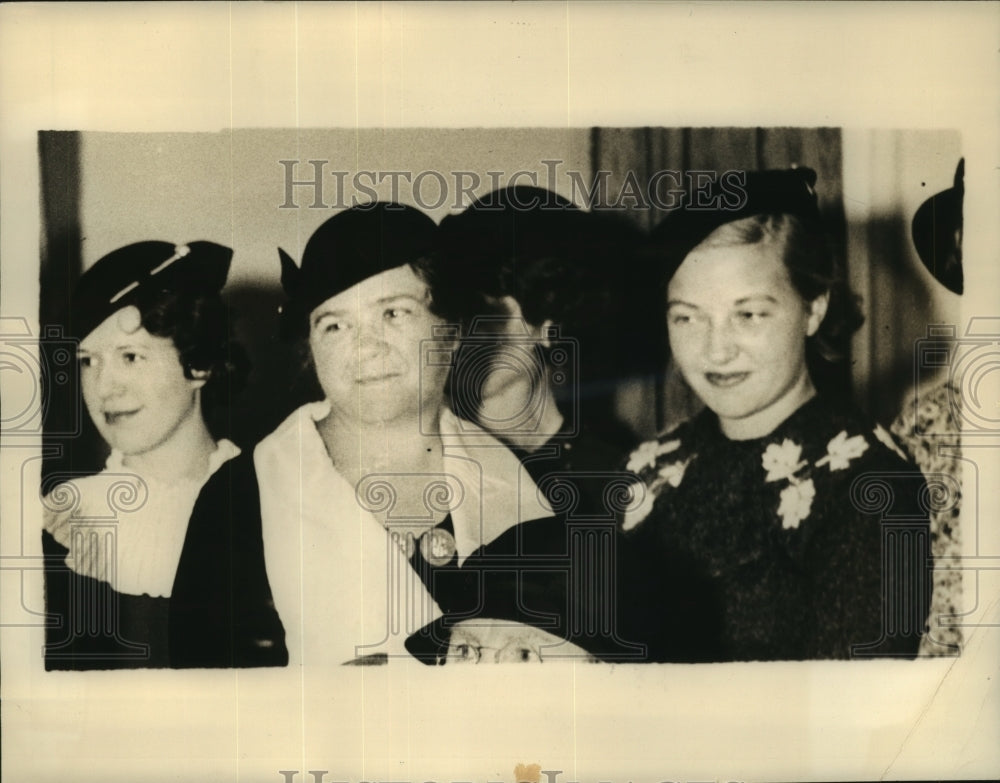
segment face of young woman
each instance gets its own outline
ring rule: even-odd
[[[805,339],[816,332],[826,310],[826,296],[806,304],[792,286],[778,246],[766,243],[750,245],[716,245],[704,242],[687,255],[668,286],[668,328],[671,351],[685,379],[706,405],[718,415],[723,432],[732,439],[748,439],[767,435],[815,393],[805,362]]]
[[[423,361],[424,347],[450,348],[454,346],[432,344],[434,326],[444,323],[429,310],[430,297],[428,287],[407,264],[373,276],[327,300],[313,310],[310,316],[310,350],[320,385],[335,411],[350,420],[372,423],[419,417],[421,411],[432,411],[441,405],[449,366],[447,362]]]
[[[185,377],[178,352],[171,339],[152,335],[139,325],[138,310],[126,308],[110,316],[81,341],[78,351],[83,397],[89,413],[100,434],[109,445],[127,457],[149,453],[165,443],[193,418],[201,415],[197,392],[205,383],[205,379],[189,379]]]

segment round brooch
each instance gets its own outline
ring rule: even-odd
[[[423,558],[433,566],[441,566],[449,562],[454,556],[457,549],[454,537],[446,530],[439,528],[433,528],[423,534],[420,538],[420,551]]]

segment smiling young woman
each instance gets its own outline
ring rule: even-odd
[[[818,393],[811,370],[817,362],[844,357],[850,335],[860,322],[855,301],[825,247],[810,169],[781,172],[746,172],[744,204],[739,209],[673,213],[653,235],[665,265],[669,341],[676,366],[707,408],[698,416],[633,452],[627,467],[637,475],[635,509],[622,524],[640,563],[625,590],[644,617],[633,635],[650,643],[653,660],[772,660],[915,655],[927,621],[930,581],[926,488],[922,474],[904,458],[888,434],[847,402]]]
[[[91,669],[169,666],[168,605],[189,523],[204,485],[240,452],[232,442],[214,437],[206,421],[207,410],[237,390],[247,369],[239,347],[230,340],[229,314],[220,297],[233,251],[209,242],[192,242],[184,246],[150,240],[123,247],[98,260],[79,280],[69,321],[70,335],[78,340],[78,362],[83,403],[111,453],[102,472],[90,476],[58,475],[44,500],[47,611],[58,619],[48,627],[46,666],[51,669]]]

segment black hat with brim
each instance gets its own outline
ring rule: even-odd
[[[668,281],[688,254],[718,228],[728,223],[758,215],[783,214],[795,216],[811,230],[822,231],[822,224],[815,187],[817,173],[810,168],[801,167],[785,170],[748,171],[734,170],[725,172],[706,186],[686,193],[682,205],[670,213],[652,231],[650,237],[651,252],[665,262],[664,272]]]
[[[961,159],[956,169],[953,187],[936,194],[921,204],[914,216],[911,229],[914,245],[923,264],[939,282],[952,292],[961,295],[964,289],[964,278],[962,260],[963,205],[964,193],[964,159]]]
[[[102,257],[81,276],[73,295],[68,326],[70,336],[82,339],[118,310],[131,305],[139,305],[148,298],[164,292],[190,295],[217,294],[225,284],[233,254],[230,248],[209,241],[196,241],[181,245],[160,241],[143,241],[120,248]]]
[[[433,252],[436,226],[432,219],[414,207],[391,202],[373,202],[342,211],[319,226],[309,239],[303,252],[300,268],[284,250],[279,248],[282,286],[288,298],[282,309],[281,329],[284,339],[294,339],[308,333],[308,317],[314,309],[328,299],[379,273],[419,260]]]
[[[406,650],[429,666],[446,662],[452,631],[457,625],[475,623],[531,626],[554,636],[554,657],[574,657],[572,653],[559,651],[558,639],[570,642],[597,660],[611,662],[644,661],[646,648],[619,637],[618,629],[624,607],[614,601],[622,555],[615,532],[605,524],[567,522],[564,518],[555,517],[518,524],[470,556],[461,568],[435,573],[435,594],[446,613],[406,639]]]

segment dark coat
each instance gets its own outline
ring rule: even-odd
[[[286,666],[288,661],[283,628],[274,606],[264,564],[259,493],[251,452],[245,452],[220,468],[204,486],[193,511],[170,600],[169,617],[170,666],[177,668]]]
[[[48,670],[272,666],[286,666],[288,657],[284,644],[284,632],[272,602],[265,571],[261,544],[259,498],[250,454],[226,461],[207,481],[195,502],[170,598],[118,593],[107,582],[74,572],[64,563],[69,551],[47,532],[43,532],[47,623],[46,630],[45,665]]]

